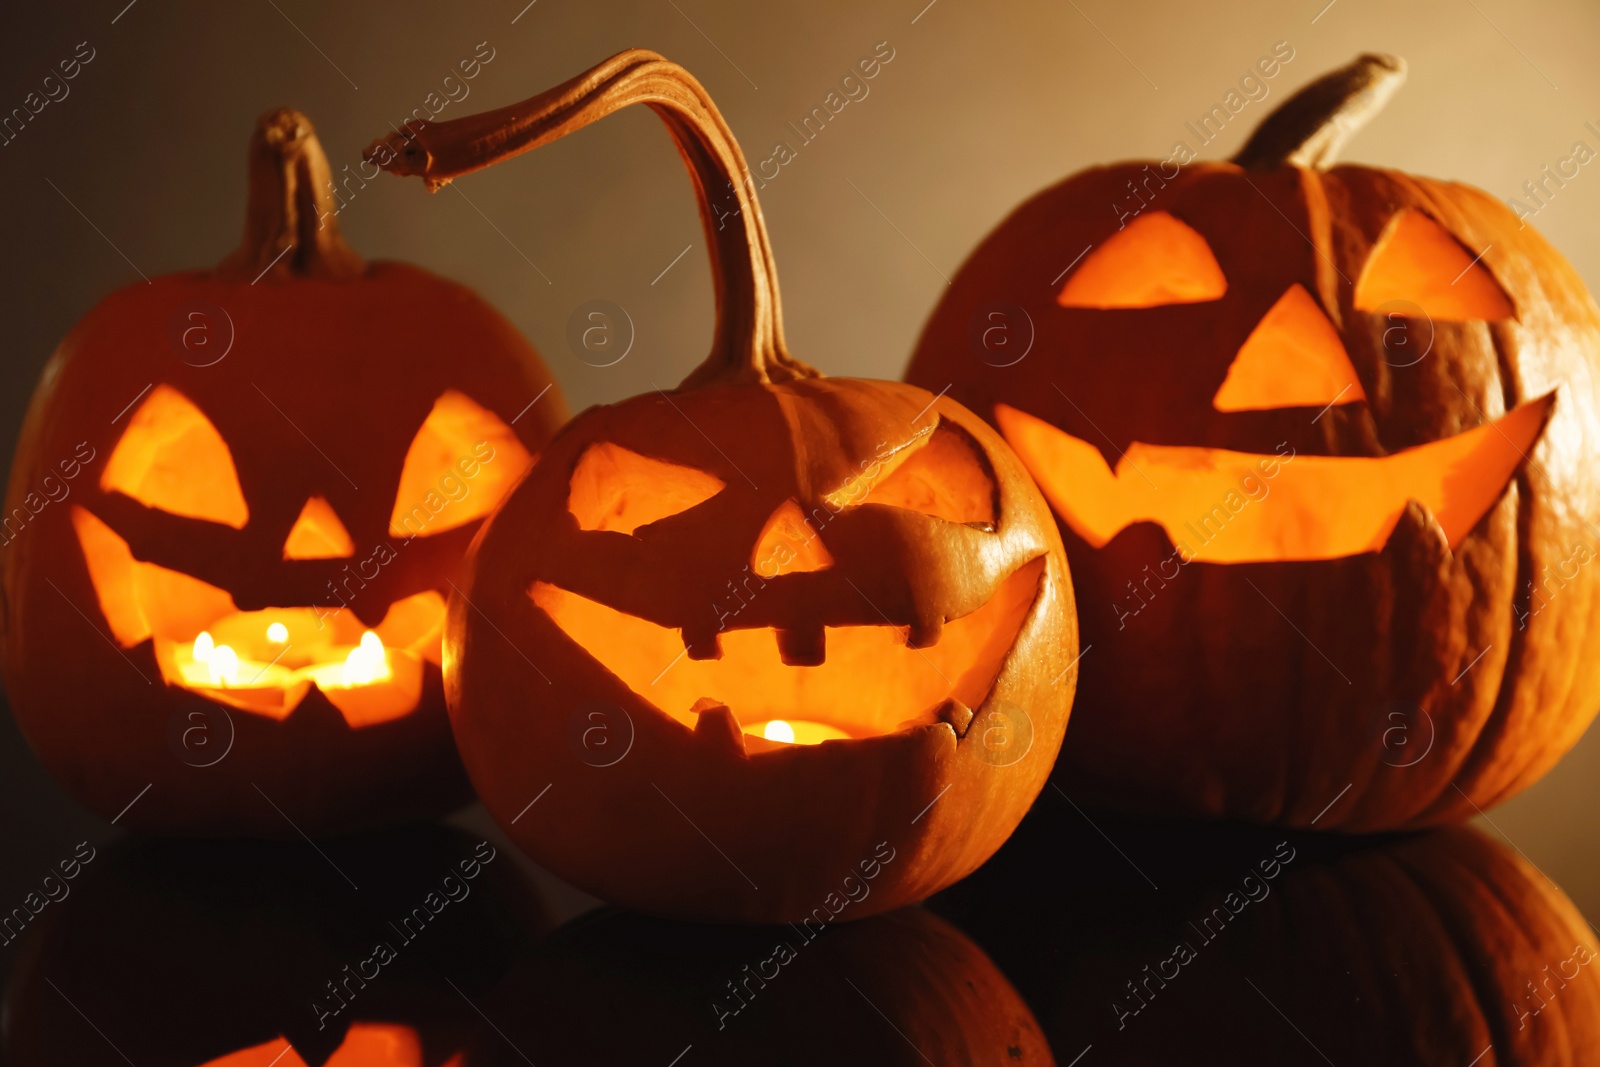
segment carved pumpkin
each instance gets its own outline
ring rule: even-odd
[[[1369,56],[1312,84],[1270,116],[1233,162],[1101,166],[1073,177],[1024,204],[973,253],[925,329],[907,379],[954,396],[997,424],[1054,505],[1077,581],[1085,652],[1075,725],[1059,763],[1070,790],[1140,807],[1350,830],[1426,825],[1468,816],[1531,783],[1576,741],[1600,705],[1600,661],[1586,654],[1600,581],[1593,559],[1600,505],[1600,416],[1595,362],[1600,316],[1572,267],[1497,200],[1472,187],[1332,161],[1338,147],[1403,79],[1400,60]]]
[[[1031,1012],[1004,976],[974,943],[947,922],[918,907],[911,907],[810,934],[788,927],[715,927],[667,922],[609,909],[578,918],[534,947],[482,1006],[492,1023],[468,1047],[469,1066],[668,1063],[691,1048],[682,1062],[737,1067],[755,1064],[887,1067],[970,1064],[1047,1067],[1055,1062]]]
[[[466,1067],[465,1052],[481,1019],[475,1009],[551,924],[546,906],[509,855],[455,830],[426,825],[323,842],[321,855],[301,842],[147,841],[96,857],[29,929],[5,992],[3,1058],[16,1067],[112,1067],[411,1067]]]
[[[284,109],[264,115],[251,141],[249,218],[243,247],[216,270],[166,276],[113,293],[75,328],[51,359],[31,404],[14,462],[4,513],[4,673],[12,710],[40,758],[81,802],[129,827],[161,831],[292,836],[446,810],[470,796],[448,733],[439,664],[445,598],[479,522],[523,472],[565,413],[537,356],[506,321],[465,288],[403,263],[364,264],[338,238],[326,160],[305,117]]]
[[[499,112],[415,128],[368,151],[391,172],[423,175],[431,186],[549,141],[635,102],[661,113],[696,181],[718,290],[718,322],[711,357],[677,389],[590,410],[569,424],[484,530],[446,632],[446,678],[457,742],[481,799],[522,848],[567,879],[613,902],[674,916],[747,921],[799,920],[858,881],[880,844],[895,852],[850,918],[913,901],[973,870],[1005,838],[1040,789],[1060,741],[1072,695],[1075,634],[1070,587],[1048,507],[1000,438],[962,406],[905,384],[823,377],[786,353],[768,238],[737,146],[703,89],[685,71],[650,52],[628,51],[554,90]]]
[[[1231,826],[1159,825],[1096,813],[1096,830],[1062,800],[1046,796],[989,866],[928,904],[977,939],[1031,1005],[1061,1064],[1090,1046],[1116,1063],[1481,1064],[1574,1067],[1590,1063],[1600,1042],[1600,942],[1573,902],[1529,862],[1472,828],[1452,827],[1404,837],[1355,839]],[[1060,887],[1049,895],[1018,893],[1025,884]],[[1124,854],[1107,847],[1102,829]]]

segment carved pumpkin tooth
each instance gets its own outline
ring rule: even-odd
[[[938,644],[942,635],[944,623],[943,617],[935,616],[925,619],[920,619],[912,624],[907,635],[906,647],[910,649],[923,649],[932,647]]]
[[[686,626],[682,634],[688,658],[694,660],[720,660],[722,656],[720,632],[710,626],[702,630],[692,630]]]
[[[934,712],[934,719],[950,724],[958,737],[964,737],[974,717],[974,711],[959,699],[950,698],[942,702]]]
[[[776,631],[778,648],[782,662],[789,666],[818,666],[825,662],[825,629],[820,625],[803,629],[780,629]]]
[[[731,709],[713,698],[703,697],[691,708],[691,712],[698,716],[695,732],[696,741],[711,748],[720,748],[743,757],[746,753],[744,735]]]

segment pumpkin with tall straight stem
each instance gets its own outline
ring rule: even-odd
[[[685,70],[648,51],[627,51],[553,90],[492,113],[412,127],[369,148],[369,157],[393,173],[422,175],[431,187],[561,137],[630,104],[645,103],[664,119],[696,184],[711,258],[719,312],[711,355],[679,388],[585,411],[559,435],[484,530],[447,628],[445,664],[453,727],[469,774],[489,810],[529,854],[586,890],[637,909],[680,917],[754,922],[866,916],[921,897],[971,872],[1004,840],[1043,785],[1064,730],[1074,683],[1075,628],[1070,585],[1049,508],[1001,438],[961,405],[903,383],[825,378],[786,352],[771,250],[740,150],[705,91]]]
[[[542,362],[508,322],[468,289],[403,263],[365,263],[340,240],[328,163],[307,118],[284,108],[261,116],[250,145],[247,230],[240,250],[215,269],[168,275],[112,293],[70,332],[47,365],[24,422],[4,507],[0,658],[12,712],[39,757],[78,800],[126,828],[173,833],[296,836],[443,813],[471,797],[449,734],[439,665],[445,601],[473,533],[565,417]]]
[[[1142,808],[1350,831],[1424,826],[1464,818],[1527,787],[1574,744],[1600,707],[1600,660],[1591,654],[1600,600],[1600,376],[1600,312],[1569,263],[1495,198],[1468,186],[1333,161],[1340,147],[1401,84],[1405,64],[1370,54],[1317,80],[1278,107],[1231,162],[1133,163],[1089,169],[1025,202],[970,256],[924,330],[907,379],[958,398],[998,426],[1053,503],[1077,582],[1086,655],[1074,729],[1060,757],[1066,791]],[[1032,348],[1016,358],[1031,322]]]

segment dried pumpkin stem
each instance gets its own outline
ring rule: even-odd
[[[1268,170],[1288,165],[1324,170],[1333,165],[1347,140],[1362,129],[1405,81],[1406,63],[1396,56],[1366,53],[1345,66],[1324,75],[1297,91],[1266,117],[1231,161],[1248,170]]]
[[[412,122],[401,131],[374,142],[365,158],[393,174],[422,177],[432,191],[450,180],[558,139],[632,104],[648,104],[665,122],[694,181],[709,249],[717,304],[715,339],[708,359],[682,383],[684,388],[715,382],[770,382],[817,376],[817,371],[789,355],[783,339],[779,293],[771,248],[746,163],[737,142],[704,88],[684,69],[649,50],[625,50],[572,80],[515,105],[446,122]]]
[[[248,169],[248,202],[245,236],[240,248],[220,265],[217,272],[224,277],[254,281],[265,275],[332,278],[360,276],[365,268],[361,258],[344,243],[338,231],[330,168],[310,121],[300,112],[285,107],[262,115],[250,141]]]

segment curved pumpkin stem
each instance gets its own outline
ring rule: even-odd
[[[248,203],[245,236],[240,248],[217,267],[219,276],[254,281],[264,276],[338,278],[360,276],[365,268],[361,258],[345,244],[337,229],[330,166],[308,118],[294,109],[280,108],[261,115],[250,142],[248,168]]]
[[[1349,64],[1328,73],[1305,86],[1267,115],[1232,161],[1248,170],[1269,170],[1288,165],[1318,169],[1331,167],[1348,139],[1361,130],[1384,105],[1406,79],[1406,63],[1397,56],[1365,53]]]
[[[717,301],[716,327],[712,350],[704,363],[682,382],[683,389],[713,382],[771,382],[819,376],[817,371],[789,355],[784,342],[775,266],[764,222],[741,150],[711,98],[691,73],[651,51],[634,49],[616,55],[575,78],[518,104],[450,121],[407,123],[404,131],[374,141],[365,158],[394,175],[421,176],[432,191],[458,177],[558,139],[627,106],[641,103],[650,106],[665,122],[694,181],[707,240]]]

